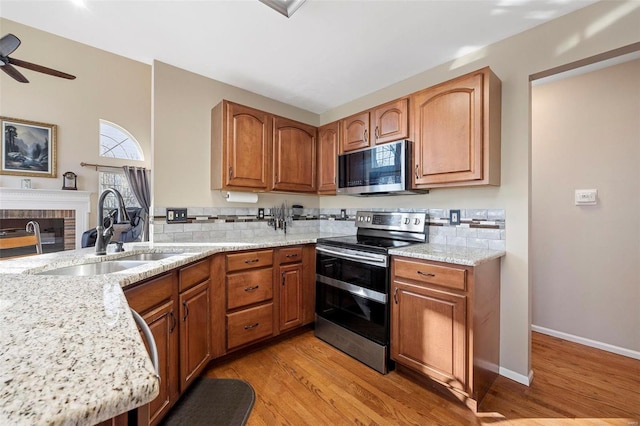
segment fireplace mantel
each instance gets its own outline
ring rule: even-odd
[[[13,210],[75,210],[76,226],[76,248],[81,248],[81,240],[83,232],[89,229],[89,215],[91,212],[91,206],[90,199],[92,192],[87,191],[67,190],[41,189],[25,189],[0,187],[0,209]]]

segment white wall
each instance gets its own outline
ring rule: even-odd
[[[532,215],[533,325],[635,351],[640,356],[640,188],[640,59],[630,62],[540,85],[532,87]],[[598,204],[594,206],[575,206],[574,189],[598,189]]]
[[[505,208],[507,225],[507,254],[502,263],[501,272],[501,373],[520,381],[526,381],[530,370],[531,280],[530,221],[530,164],[531,158],[530,131],[530,75],[640,41],[640,1],[603,1],[590,6],[489,46],[455,61],[449,62],[321,115],[321,125],[370,107],[485,66],[490,66],[502,81],[502,183],[499,188],[442,190],[435,190],[425,196],[387,201],[389,206],[418,204],[432,208]],[[363,200],[345,197],[325,197],[320,200],[320,208],[338,206],[354,207],[376,200]]]

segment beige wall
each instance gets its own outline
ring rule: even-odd
[[[318,197],[287,194],[260,194],[258,204],[227,203],[219,190],[211,191],[210,186],[210,172],[220,172],[210,167],[211,109],[223,99],[229,100],[313,125],[318,125],[318,115],[287,105],[236,87],[183,70],[155,60],[153,68],[154,106],[154,168],[157,172],[154,176],[154,207],[268,207],[281,204],[284,200],[311,208],[318,206]]]
[[[503,260],[501,272],[502,281],[501,304],[501,359],[502,373],[520,380],[525,379],[530,370],[531,283],[530,253],[530,131],[530,94],[529,75],[640,41],[640,1],[603,1],[492,45],[462,58],[442,65],[321,115],[321,125],[364,109],[485,66],[490,66],[503,83],[502,116],[502,183],[499,188],[443,190],[435,190],[427,195],[387,201],[391,207],[400,205],[439,208],[476,207],[505,209],[507,225],[507,255]],[[372,199],[363,200],[345,197],[325,197],[320,200],[320,207],[371,205],[384,200]]]
[[[93,191],[92,200],[97,203],[98,175],[94,169],[80,167],[81,162],[121,166],[127,164],[151,167],[151,67],[147,65],[13,22],[0,18],[0,34],[12,33],[19,37],[22,43],[12,56],[19,59],[67,72],[76,76],[76,80],[67,80],[27,70],[19,69],[31,82],[27,84],[19,83],[0,71],[0,116],[57,124],[57,178],[31,178],[34,188],[62,189],[62,174],[68,170],[78,174],[78,190]],[[124,161],[99,157],[99,119],[104,119],[118,124],[128,130],[139,142],[145,155],[145,161]],[[5,175],[0,175],[0,186],[19,188],[21,177]],[[90,223],[95,226],[94,208]]]
[[[535,86],[532,90],[532,212],[533,325],[635,351],[640,355],[640,225],[638,218],[640,207],[640,69],[640,59],[589,73]],[[575,206],[574,189],[598,189],[598,204],[594,206]]]

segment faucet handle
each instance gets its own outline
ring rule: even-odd
[[[124,242],[122,241],[114,241],[109,243],[110,244],[114,244],[116,245],[116,249],[113,251],[116,253],[123,252],[125,251],[123,247]]]

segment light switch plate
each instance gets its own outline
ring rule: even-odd
[[[575,190],[575,205],[597,205],[597,189],[582,189],[580,190]]]
[[[166,219],[167,223],[182,223],[187,222],[187,208],[166,208]]]

